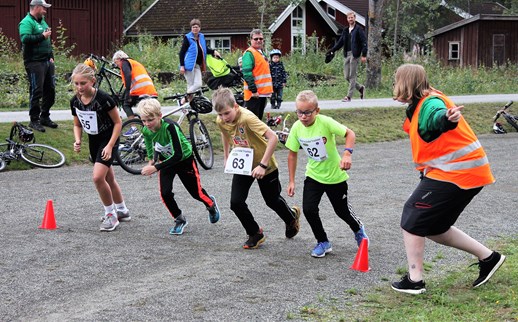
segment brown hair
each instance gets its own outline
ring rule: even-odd
[[[394,78],[393,98],[398,101],[412,103],[414,99],[418,100],[430,93],[431,89],[424,67],[416,64],[404,64],[397,68]]]
[[[192,19],[190,22],[190,27],[194,26],[195,25],[199,25],[197,26],[201,27],[201,23],[200,20],[195,18],[196,19]]]
[[[232,92],[229,88],[226,88],[220,87],[213,93],[212,98],[212,103],[214,108],[216,112],[219,112],[228,107],[234,108],[233,107],[235,106],[236,102]]]

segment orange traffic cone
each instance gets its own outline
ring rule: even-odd
[[[353,264],[350,268],[354,270],[357,270],[362,272],[366,272],[370,270],[371,268],[369,267],[368,258],[368,239],[364,238],[361,242],[361,243],[356,256]]]
[[[54,213],[53,202],[52,200],[48,200],[47,203],[42,223],[42,225],[38,228],[43,229],[53,230],[57,228],[55,217]]]

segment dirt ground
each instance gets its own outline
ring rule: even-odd
[[[325,196],[320,207],[324,225],[333,246],[333,252],[320,260],[310,256],[315,240],[305,219],[301,220],[301,232],[292,240],[285,240],[283,222],[263,204],[256,184],[250,192],[249,204],[268,239],[258,250],[244,250],[240,247],[246,239],[244,230],[229,207],[231,177],[223,173],[222,157],[218,155],[215,169],[200,172],[205,189],[217,197],[222,213],[220,222],[210,225],[204,206],[190,197],[178,180],[175,186],[176,196],[189,221],[184,236],[172,236],[167,233],[173,222],[159,198],[157,179],[130,175],[116,167],[116,173],[132,215],[132,222],[121,224],[115,232],[105,233],[99,231],[102,208],[91,179],[91,166],[0,173],[0,321],[120,321],[135,320],[230,321],[283,321],[309,303],[316,303],[322,298],[340,298],[351,288],[365,295],[374,287],[389,287],[389,281],[399,278],[395,272],[406,263],[399,223],[402,205],[417,183],[419,174],[412,167],[408,141],[358,145],[355,149],[349,183],[349,200],[364,223],[370,239],[369,260],[371,271],[363,273],[350,269],[357,251],[353,233],[333,212]],[[482,190],[459,219],[457,226],[477,239],[484,241],[515,235],[518,230],[517,212],[518,178],[515,173],[517,132],[504,135],[490,135],[479,138],[487,151],[497,183]],[[428,242],[425,260],[430,262],[442,255],[427,275],[427,282],[445,271],[445,267],[474,260],[472,256]],[[53,199],[58,230],[39,230],[46,202]],[[290,204],[301,204],[304,158],[300,155],[296,196],[287,199]],[[286,150],[277,151],[283,189],[287,186]],[[474,267],[465,271],[475,279],[478,273]]]

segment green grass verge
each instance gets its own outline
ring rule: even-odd
[[[390,281],[384,279],[381,285],[365,294],[360,293],[356,290],[344,290],[342,296],[331,298],[321,298],[316,302],[302,307],[299,312],[288,314],[287,319],[315,321],[464,321],[518,321],[518,315],[518,257],[518,235],[513,238],[493,242],[491,246],[498,249],[507,256],[506,261],[496,274],[484,285],[476,289],[471,288],[471,284],[478,275],[478,266],[466,268],[471,262],[462,263],[449,269],[447,273],[435,277],[427,282],[427,291],[420,295],[411,295],[394,292],[390,287]]]
[[[363,108],[328,110],[321,110],[321,113],[330,116],[349,127],[357,134],[356,143],[367,143],[398,140],[408,137],[403,131],[401,126],[405,117],[405,107],[389,107],[387,108]],[[73,126],[72,121],[60,121],[58,129],[47,129],[46,133],[35,132],[36,142],[48,144],[61,150],[66,156],[66,165],[88,163],[88,157],[87,134],[83,135],[84,140],[82,153],[78,154],[73,152]],[[492,133],[492,117],[501,106],[497,104],[470,104],[465,106],[463,113],[476,134]],[[220,135],[215,122],[215,114],[200,115],[210,133],[216,153],[221,155],[222,149]],[[23,169],[30,167],[22,161],[11,162],[5,171]],[[11,123],[0,123],[0,138],[8,138],[10,131]],[[297,118],[295,113],[291,111],[288,122],[290,126]],[[504,124],[505,129],[509,131],[515,131]],[[338,139],[338,144],[344,144],[344,139]],[[279,113],[270,113],[274,116]],[[279,143],[279,149],[283,148]]]

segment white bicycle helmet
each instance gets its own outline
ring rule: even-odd
[[[272,49],[274,50],[270,51],[270,57],[273,57],[271,56],[277,55],[282,56],[282,54],[280,50],[278,49]]]
[[[506,131],[503,127],[501,123],[497,122],[495,122],[493,126],[493,132],[496,134],[505,134],[506,132]]]

